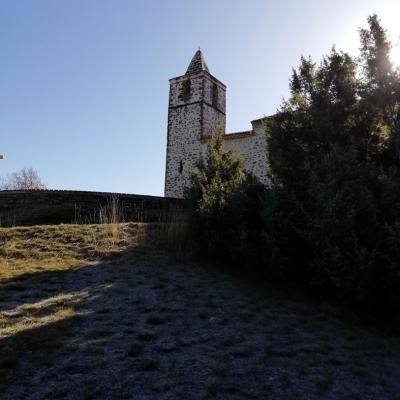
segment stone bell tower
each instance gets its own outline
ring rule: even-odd
[[[165,189],[165,196],[180,198],[184,196],[184,190],[189,184],[191,167],[198,162],[206,150],[206,140],[218,130],[225,132],[226,86],[210,74],[209,69],[199,48],[191,61],[185,75],[170,79],[167,144]]]

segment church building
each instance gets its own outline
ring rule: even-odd
[[[191,61],[186,73],[182,76],[170,79],[166,164],[165,189],[165,197],[183,198],[185,188],[189,185],[191,168],[206,154],[208,142],[213,134],[222,130],[223,134],[223,145],[225,150],[233,150],[244,157],[246,170],[254,172],[262,182],[267,182],[266,171],[266,142],[264,124],[265,118],[252,121],[252,130],[248,131],[232,133],[226,133],[226,86],[211,74],[205,61],[202,52],[198,50]]]

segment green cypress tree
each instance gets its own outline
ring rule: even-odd
[[[264,211],[265,269],[271,275],[302,280],[324,291],[349,299],[394,307],[400,299],[400,157],[400,82],[399,71],[393,68],[389,58],[390,44],[377,16],[368,17],[369,28],[360,30],[361,52],[359,59],[353,59],[347,54],[333,49],[318,66],[309,59],[302,58],[298,70],[294,71],[290,82],[291,97],[283,103],[278,113],[268,125],[269,170],[273,184],[266,198]]]
[[[219,132],[212,137],[208,145],[206,159],[201,159],[197,166],[192,170],[191,185],[188,195],[192,202],[195,202],[197,210],[201,211],[213,208],[217,209],[223,207],[230,195],[245,179],[244,164],[244,160],[232,151],[223,151],[223,134]]]
[[[225,262],[233,262],[237,264],[248,265],[252,263],[251,259],[256,253],[255,247],[259,248],[262,220],[260,213],[260,202],[265,188],[253,175],[244,171],[244,159],[232,151],[224,151],[222,132],[215,134],[208,146],[206,159],[202,160],[192,172],[192,183],[187,194],[191,205],[191,223],[193,239],[197,244],[199,252],[203,256]]]

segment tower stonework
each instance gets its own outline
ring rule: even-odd
[[[189,184],[191,167],[198,161],[205,148],[203,141],[218,129],[225,131],[225,85],[211,75],[199,49],[194,56],[187,70],[185,75],[170,79],[170,85],[168,119],[167,154],[165,188],[165,197],[183,197],[185,187]]]
[[[212,75],[210,73],[201,51],[197,50],[187,70],[185,75],[170,79],[167,144],[165,187],[165,197],[183,198],[186,188],[190,183],[190,175],[192,167],[206,154],[208,142],[214,133],[223,131],[223,146],[225,150],[233,150],[244,157],[246,170],[254,172],[263,182],[267,183],[266,170],[266,143],[264,126],[265,118],[252,121],[253,130],[229,134],[225,134],[226,86]]]

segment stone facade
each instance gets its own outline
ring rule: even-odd
[[[107,213],[115,208],[119,221],[159,222],[167,218],[169,214],[178,212],[183,206],[182,200],[162,197],[116,193],[62,190],[27,190],[11,191],[0,191],[0,226],[15,226],[69,223],[97,223],[102,222],[101,214]]]
[[[208,67],[200,50],[198,50],[190,63],[185,75],[170,79],[170,85],[168,119],[167,150],[165,186],[165,197],[183,198],[185,188],[189,184],[191,168],[206,154],[207,144],[211,136],[221,130],[224,134],[224,148],[227,150],[231,149],[244,156],[246,169],[255,173],[263,182],[267,182],[265,169],[266,163],[266,143],[263,125],[264,119],[252,121],[252,131],[234,133],[230,134],[225,133],[226,109],[226,86],[210,74]]]

